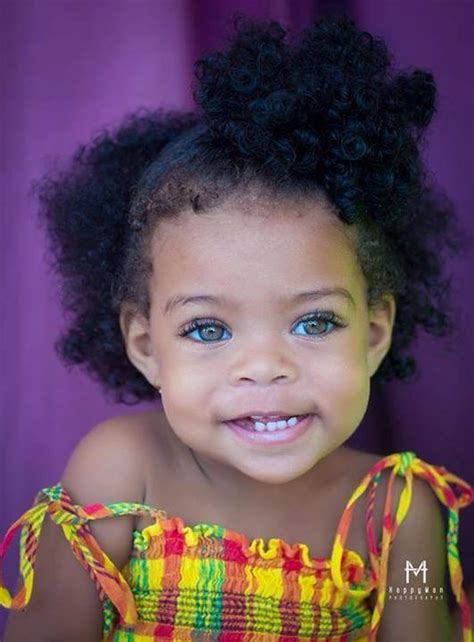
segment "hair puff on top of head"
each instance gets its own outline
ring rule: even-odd
[[[353,20],[347,17],[327,18],[308,28],[296,42],[286,42],[286,31],[276,22],[254,22],[240,16],[235,20],[236,32],[227,51],[208,54],[195,63],[195,73],[198,80],[194,95],[210,132],[209,146],[231,154],[233,162],[250,162],[261,167],[263,173],[279,181],[291,180],[299,177],[317,180],[329,193],[347,221],[354,221],[361,205],[376,219],[383,214],[395,217],[417,195],[421,169],[416,144],[422,129],[428,125],[434,113],[436,92],[432,74],[421,70],[393,75],[385,42],[357,28]]]

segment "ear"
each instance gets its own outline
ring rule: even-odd
[[[127,355],[132,364],[143,374],[152,386],[157,387],[160,385],[158,364],[153,353],[148,321],[138,310],[127,304],[123,304],[121,308],[119,319],[120,327],[125,343]]]
[[[393,295],[387,293],[377,305],[369,308],[369,330],[367,358],[369,373],[370,378],[376,371],[389,350],[391,345],[393,327],[395,319],[396,309],[396,303]]]

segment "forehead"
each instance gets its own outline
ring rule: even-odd
[[[245,197],[228,202],[205,213],[184,212],[176,218],[161,220],[154,232],[151,249],[153,266],[152,286],[163,293],[189,286],[201,290],[205,287],[222,293],[233,287],[241,289],[242,294],[263,289],[278,292],[299,285],[338,285],[348,287],[360,277],[355,251],[356,229],[343,223],[332,209],[322,201],[260,200]]]

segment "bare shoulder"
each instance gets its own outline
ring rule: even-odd
[[[40,535],[35,566],[34,583],[30,601],[24,611],[12,612],[9,617],[5,637],[5,642],[38,639],[98,642],[102,637],[102,604],[90,574],[78,560],[61,527],[48,516],[44,521]],[[123,502],[142,502],[145,484],[146,459],[152,444],[153,435],[150,429],[150,418],[141,414],[113,417],[94,426],[80,441],[72,453],[61,478],[61,483],[76,505]],[[135,516],[123,515],[89,521],[88,527],[102,550],[120,572],[130,558]]]
[[[345,473],[341,485],[347,501],[375,465],[381,460],[384,456],[348,447],[344,447],[342,466]],[[366,509],[369,487],[354,503],[352,525],[348,536],[347,545],[360,553],[368,565],[369,557],[366,532]],[[376,490],[373,511],[373,526],[374,536],[377,543],[381,542],[384,505],[388,491],[388,483],[392,468],[381,471]],[[404,483],[402,479],[397,476],[393,479],[392,496],[392,512],[397,505]]]
[[[387,599],[384,611],[382,615],[379,635],[381,642],[394,642],[412,635],[421,642],[429,641],[446,642],[452,639],[445,581],[446,559],[446,536],[441,504],[430,486],[422,479],[414,478],[411,502],[405,517],[399,526],[390,549],[387,573],[387,590],[394,587],[407,587],[408,581],[410,590],[424,594],[427,588],[431,592],[435,591],[441,599],[432,600],[399,601]],[[395,511],[398,502],[393,505]]]
[[[64,471],[61,482],[75,504],[84,505],[98,503],[106,504],[122,502],[127,503],[144,503],[151,459],[158,471],[161,467],[156,458],[162,450],[158,431],[154,427],[156,413],[142,412],[133,414],[112,417],[96,425],[80,441],[73,452]],[[118,519],[106,518],[90,522],[90,527],[99,544],[120,569],[128,561],[134,531],[140,516],[124,515]]]
[[[156,432],[152,428],[152,413],[143,412],[129,415],[114,416],[101,422],[91,429],[79,442],[68,461],[61,480],[67,490],[73,490],[72,485],[77,494],[76,503],[114,501],[141,502],[144,497],[146,466],[150,451],[156,447]]]
[[[414,476],[413,483],[412,495],[409,509],[404,521],[405,525],[404,529],[405,533],[412,528],[416,529],[420,524],[420,518],[429,520],[440,514],[440,505],[435,494],[429,485],[424,480]],[[374,466],[381,460],[384,456],[349,448],[347,453],[349,474],[354,490]],[[381,541],[383,512],[388,490],[389,480],[394,469],[390,467],[381,471],[375,496],[374,507],[374,530],[377,541]],[[405,486],[405,477],[394,475],[391,495],[392,515],[395,512],[400,501],[401,494]]]
[[[416,639],[422,642],[428,641],[445,642],[451,638],[445,583],[446,558],[445,529],[442,516],[442,507],[434,491],[426,481],[414,475],[410,503],[391,544],[388,559],[386,596],[377,639],[383,642],[393,642],[403,639]],[[424,591],[426,586],[442,588],[445,596],[443,600],[390,600],[390,587],[406,587],[406,572],[407,560],[416,569],[426,569],[425,578],[422,572],[412,573],[410,577],[410,589]],[[391,467],[381,471],[374,502],[373,526],[376,543],[381,544],[383,513],[388,491],[388,484],[393,470]],[[350,475],[357,485],[382,456],[350,449],[349,460],[352,467]],[[402,500],[401,495],[405,486],[405,477],[394,475],[391,497],[391,512],[393,520]],[[365,501],[361,501],[355,513],[364,521]],[[371,595],[371,602],[374,607],[376,592]]]

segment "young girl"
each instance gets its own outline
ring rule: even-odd
[[[470,617],[457,548],[458,512],[473,501],[473,489],[460,478],[406,450],[380,458],[346,446],[367,411],[371,386],[410,378],[415,364],[408,351],[419,324],[434,335],[446,334],[449,320],[441,303],[446,287],[441,270],[442,246],[453,246],[454,213],[441,205],[426,180],[417,144],[434,111],[435,85],[429,72],[393,73],[384,43],[361,31],[347,18],[321,20],[291,43],[279,24],[240,20],[228,51],[210,54],[197,63],[196,113],[136,113],[115,131],[78,150],[69,171],[44,180],[38,189],[54,264],[64,279],[63,300],[72,324],[58,346],[67,363],[83,364],[123,404],[161,397],[162,409],[111,419],[93,428],[73,452],[60,482],[39,492],[34,504],[8,529],[0,549],[1,558],[20,528],[21,581],[14,595],[0,585],[0,603],[11,610],[4,642],[185,641],[251,642],[344,641],[444,642],[452,639],[447,601],[449,584],[461,612],[458,639],[471,640]]]

